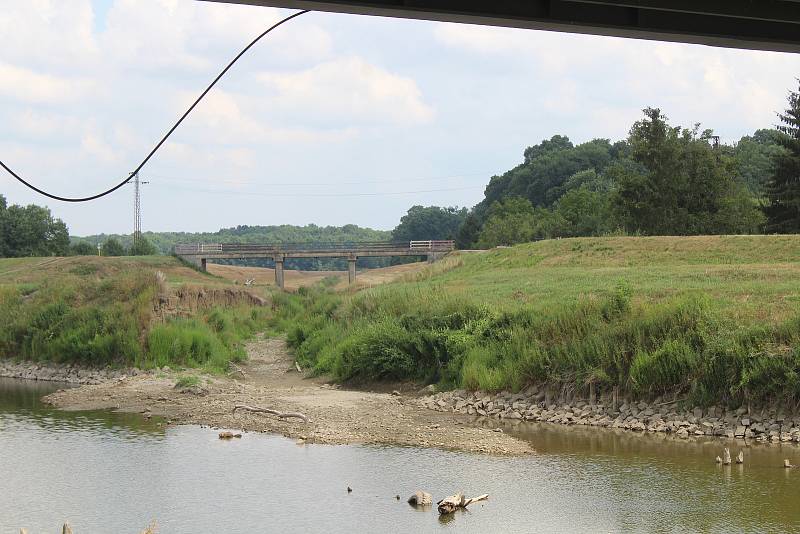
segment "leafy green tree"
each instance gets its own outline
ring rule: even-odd
[[[407,214],[402,217],[399,224],[392,232],[392,238],[396,241],[455,239],[458,232],[467,217],[468,212],[466,208],[430,206],[426,207],[415,205],[408,210]]]
[[[777,129],[783,134],[778,139],[779,144],[786,150],[782,153],[773,156],[773,173],[766,188],[769,204],[764,210],[768,220],[766,226],[767,232],[784,233],[800,233],[800,87],[797,92],[790,92],[788,99],[789,107],[785,112],[779,115],[782,124]]]
[[[87,242],[83,241],[79,241],[70,245],[69,250],[69,254],[75,256],[82,256],[97,255],[97,248],[91,244]]]
[[[7,243],[8,230],[7,215],[7,202],[4,196],[0,194],[0,257],[5,257],[10,256],[9,246]]]
[[[113,238],[109,238],[102,244],[101,250],[102,256],[121,256],[125,255],[125,250],[122,244],[117,240]]]
[[[478,217],[473,211],[469,213],[457,233],[456,238],[456,246],[460,249],[469,249],[476,245],[478,239],[478,235],[481,229],[481,224]]]
[[[33,205],[23,206],[13,204],[9,206],[4,198],[0,195],[0,228],[2,232],[0,239],[0,251],[3,255],[12,257],[64,255],[68,252],[69,244],[68,227],[59,219],[54,218],[48,208]]]
[[[607,192],[594,191],[588,183],[578,188],[570,190],[559,199],[554,207],[554,211],[563,223],[562,227],[557,230],[557,234],[561,237],[588,236],[598,236],[610,232],[614,226],[611,210],[610,197]]]
[[[733,156],[738,177],[756,197],[765,194],[767,184],[771,178],[773,170],[773,161],[775,157],[786,152],[779,141],[782,136],[781,131],[770,129],[759,129],[751,136],[743,136],[733,149]]]
[[[133,244],[129,250],[129,254],[132,256],[141,256],[152,255],[157,254],[157,250],[153,244],[147,239],[142,237]]]
[[[619,173],[613,202],[615,212],[624,228],[630,232],[652,235],[691,235],[707,233],[737,233],[750,224],[721,227],[721,221],[736,222],[720,216],[720,211],[730,207],[733,202],[743,200],[737,188],[732,168],[720,153],[716,153],[708,141],[712,131],[699,132],[699,125],[690,130],[669,125],[659,109],[648,108],[644,110],[645,118],[633,124],[628,141],[631,147],[631,156],[640,169],[628,167]],[[737,209],[744,211],[757,209],[749,202],[737,204]]]
[[[495,202],[490,208],[488,217],[479,235],[477,244],[481,248],[489,248],[502,245],[509,246],[530,241],[536,238],[550,237],[554,229],[562,224],[551,211],[544,208],[534,208],[528,199],[517,197],[512,197],[500,202]]]
[[[712,227],[708,233],[721,234],[753,234],[762,232],[766,222],[766,217],[762,211],[760,201],[753,196],[746,184],[734,184],[730,194],[721,199],[720,206],[712,222]]]

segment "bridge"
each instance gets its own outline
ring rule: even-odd
[[[423,240],[403,242],[360,242],[338,243],[285,243],[263,244],[235,244],[213,243],[181,244],[176,245],[174,251],[177,256],[200,267],[203,271],[207,271],[207,261],[218,259],[240,259],[263,258],[273,259],[275,263],[275,281],[279,288],[284,289],[284,263],[287,258],[346,258],[348,262],[348,279],[351,284],[356,280],[356,262],[359,257],[396,257],[411,256],[416,257],[425,256],[430,263],[455,249],[453,240]]]
[[[233,3],[346,13],[489,25],[702,44],[716,46],[800,53],[800,1],[796,0],[206,0],[216,2]]]

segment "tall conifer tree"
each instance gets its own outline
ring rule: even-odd
[[[800,233],[800,87],[797,92],[791,92],[788,99],[789,107],[784,113],[779,115],[782,124],[777,129],[784,134],[778,140],[779,144],[785,148],[785,152],[774,155],[772,176],[766,187],[769,204],[765,208],[765,213],[768,219],[766,230],[770,233]]]

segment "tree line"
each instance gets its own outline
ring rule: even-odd
[[[643,109],[643,117],[632,125],[627,139],[615,142],[603,138],[576,145],[565,136],[557,135],[525,150],[522,164],[488,181],[483,200],[471,209],[413,206],[394,230],[395,237],[414,239],[455,239],[459,248],[485,248],[547,238],[609,235],[677,235],[783,233],[800,233],[800,90],[789,94],[787,111],[779,114],[780,125],[773,129],[761,129],[731,145],[720,144],[713,131],[672,125],[659,108]]]
[[[81,240],[71,240],[67,226],[62,220],[54,217],[48,208],[31,204],[26,206],[14,204],[9,205],[5,197],[0,193],[0,257],[27,257],[91,255],[119,256],[126,255],[144,255],[155,254],[156,250],[146,239],[128,247],[123,246],[117,239],[110,238],[96,244]]]

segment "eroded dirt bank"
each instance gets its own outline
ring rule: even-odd
[[[418,446],[509,455],[521,455],[533,452],[528,443],[503,433],[471,425],[464,415],[439,413],[426,409],[412,396],[340,389],[319,379],[305,378],[294,369],[293,360],[283,340],[258,337],[248,345],[249,360],[239,366],[244,373],[235,373],[228,378],[201,377],[200,385],[181,389],[175,387],[177,374],[160,372],[114,379],[100,384],[59,391],[44,398],[47,402],[66,410],[111,409],[164,417],[173,424],[199,424],[235,430],[273,432],[312,443],[345,444],[361,443]],[[308,424],[296,419],[280,419],[272,415],[255,413],[233,409],[238,404],[270,408],[283,412],[301,412],[310,418]]]

